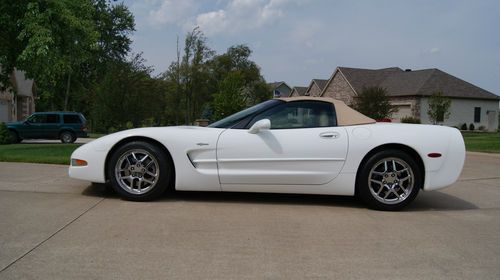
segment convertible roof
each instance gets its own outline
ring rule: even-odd
[[[365,124],[375,123],[375,120],[364,115],[348,106],[342,101],[336,99],[324,97],[317,97],[299,96],[301,97],[277,98],[278,99],[287,102],[300,101],[302,100],[319,101],[331,103],[334,105],[336,113],[337,120],[337,124],[340,126],[356,125]]]

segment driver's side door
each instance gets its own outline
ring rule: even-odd
[[[336,177],[342,169],[346,157],[348,141],[346,132],[344,128],[336,126],[335,113],[333,104],[327,102],[306,100],[287,102],[255,116],[244,129],[228,129],[221,134],[217,146],[217,158],[221,188],[226,191],[237,190],[233,189],[234,185],[248,184],[257,185],[319,185],[327,183]],[[263,119],[270,119],[271,127],[253,134],[248,129],[256,122]]]

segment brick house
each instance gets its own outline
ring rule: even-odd
[[[312,79],[304,95],[309,96],[318,97],[316,96],[321,96],[321,94],[327,84],[329,80],[319,79]]]
[[[10,88],[4,91],[0,91],[0,122],[6,122],[23,120],[24,119],[35,111],[35,93],[36,87],[34,81],[25,77],[24,72],[18,70],[14,70],[11,76],[11,81],[16,93]]]
[[[308,88],[309,87],[294,86],[290,94],[290,97],[304,96]]]
[[[444,96],[451,98],[450,117],[443,121],[443,125],[458,126],[464,123],[473,123],[476,128],[481,126],[490,131],[496,131],[498,127],[499,96],[451,75],[438,69],[406,70],[396,67],[380,69],[366,69],[342,67],[338,67],[331,76],[320,95],[326,97],[331,97],[342,100],[349,105],[353,104],[357,95],[362,92],[364,87],[381,87],[386,89],[392,104],[396,106],[398,110],[391,117],[395,122],[399,122],[403,117],[408,116],[419,118],[422,123],[431,123],[427,113],[429,96],[438,91],[442,91]]]

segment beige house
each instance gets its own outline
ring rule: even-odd
[[[0,122],[6,122],[22,120],[31,114],[35,111],[35,85],[34,81],[25,77],[24,72],[18,70],[14,70],[11,76],[11,79],[14,90],[11,87],[4,91],[0,91]]]
[[[443,121],[443,125],[459,126],[464,123],[469,124],[473,123],[476,128],[483,127],[490,131],[496,131],[498,127],[499,96],[451,75],[438,69],[426,69],[413,71],[409,69],[405,70],[395,67],[380,69],[365,69],[342,67],[338,67],[326,84],[320,96],[331,97],[342,100],[349,105],[353,104],[357,95],[362,92],[364,87],[381,87],[386,89],[393,105],[397,106],[398,111],[392,115],[393,121],[398,122],[405,116],[419,118],[422,123],[431,123],[427,113],[429,96],[438,91],[443,92],[444,96],[451,98],[450,117]]]
[[[312,79],[304,95],[307,96],[311,96],[316,97],[321,96],[321,94],[327,84],[329,80],[319,79]]]
[[[290,94],[290,97],[304,96],[308,88],[309,87],[305,87],[297,86],[295,88],[294,86]]]

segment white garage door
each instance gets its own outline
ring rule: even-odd
[[[401,120],[401,118],[408,116],[412,116],[411,105],[407,104],[403,104],[405,105],[396,105],[397,111],[393,113],[392,117],[394,122],[400,122]]]
[[[0,122],[8,122],[9,120],[8,116],[9,118],[8,103],[6,101],[2,100],[0,100]]]

